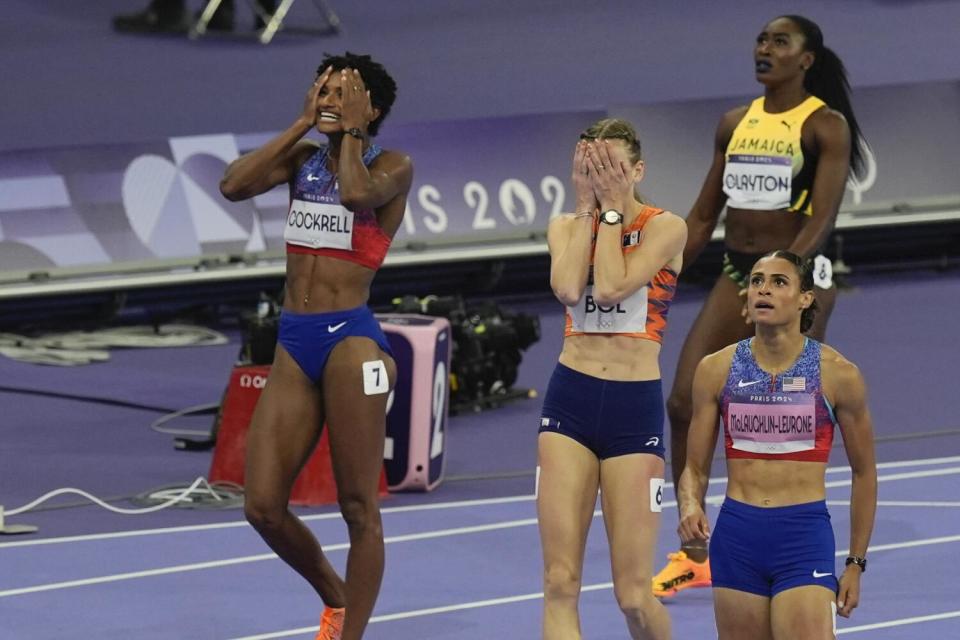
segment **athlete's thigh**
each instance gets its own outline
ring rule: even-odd
[[[252,417],[246,440],[245,477],[245,490],[248,497],[256,497],[259,492],[289,491],[300,469],[312,452],[320,435],[323,422],[323,407],[319,388],[311,382],[283,347],[278,344],[274,362]]]
[[[828,322],[834,308],[837,296],[837,288],[835,283],[828,289],[823,289],[818,287],[814,287],[814,292],[818,307],[814,317],[813,325],[807,333],[812,338],[823,343],[825,339],[826,331]]]
[[[753,324],[747,324],[742,314],[745,299],[739,295],[739,286],[727,276],[722,274],[715,283],[685,339],[678,362],[670,398],[683,398],[689,400],[692,394],[692,383],[695,369],[703,357],[738,341],[755,335]]]
[[[835,636],[835,594],[828,588],[817,585],[809,585],[785,590],[775,595],[771,602],[771,617],[774,640],[789,640],[795,638],[802,638],[812,640],[833,640]]]
[[[764,596],[731,589],[714,587],[713,592],[715,617],[719,640],[772,640],[773,636],[770,621],[770,599]]]
[[[594,453],[574,439],[564,435],[546,432],[538,435],[538,458],[539,472],[537,488],[537,505],[538,521],[545,567],[564,566],[578,574],[582,565],[584,549],[596,502],[599,483],[599,461]]]
[[[658,456],[646,453],[635,453],[608,458],[601,463],[601,499],[604,521],[610,545],[612,570],[615,584],[621,579],[638,580],[648,586],[652,577],[655,546],[661,518],[662,491],[665,466],[664,460]]]
[[[334,474],[341,497],[356,490],[364,495],[376,494],[383,461],[386,424],[386,408],[389,392],[393,388],[396,378],[396,367],[393,359],[372,340],[364,337],[349,337],[340,342],[331,352],[322,375],[323,396]]]

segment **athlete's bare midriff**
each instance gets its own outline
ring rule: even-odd
[[[775,250],[789,248],[805,224],[807,217],[800,213],[782,210],[752,210],[728,208],[724,223],[724,242],[726,247],[742,253],[762,254]]]
[[[776,507],[813,502],[825,499],[825,463],[780,460],[742,459],[727,459],[728,481],[727,496],[740,502],[762,507]]]
[[[560,363],[577,371],[600,379],[620,381],[633,381],[653,380],[661,378],[659,364],[660,344],[654,341],[640,338],[615,335],[577,335],[566,337],[559,359]]]
[[[326,256],[290,253],[287,257],[286,278],[286,293],[283,305],[285,309],[298,313],[321,313],[349,309],[366,304],[369,297],[370,286],[375,275],[375,271],[355,263]]]

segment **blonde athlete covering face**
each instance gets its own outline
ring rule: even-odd
[[[563,349],[545,397],[538,440],[539,465],[538,512],[544,562],[544,612],[543,637],[552,640],[580,639],[578,607],[585,544],[599,490],[610,549],[615,595],[632,638],[669,639],[671,625],[666,611],[650,592],[654,550],[660,518],[664,465],[663,433],[664,411],[658,358],[668,310],[675,288],[686,232],[682,218],[642,203],[633,194],[645,171],[634,127],[622,120],[602,120],[588,129],[575,149],[572,178],[577,198],[576,213],[559,216],[549,224],[548,239],[551,258],[551,285],[557,298],[568,308]]]

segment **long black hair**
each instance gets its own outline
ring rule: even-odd
[[[795,266],[800,283],[801,292],[814,291],[814,269],[813,260],[803,258],[797,254],[787,250],[775,250],[764,255],[759,259],[777,258],[784,259]],[[800,331],[804,334],[812,327],[818,307],[816,298],[812,304],[801,312]]]
[[[856,177],[862,176],[864,167],[863,145],[866,144],[853,110],[850,98],[850,87],[845,67],[836,53],[824,45],[822,32],[819,26],[810,19],[797,15],[785,15],[780,17],[790,20],[800,28],[805,37],[805,50],[812,52],[815,57],[814,63],[806,72],[804,83],[806,91],[822,100],[831,108],[841,113],[847,121],[851,134],[850,169]]]

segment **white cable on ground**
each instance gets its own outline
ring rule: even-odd
[[[63,488],[52,491],[21,507],[6,512],[7,517],[23,513],[56,496],[66,494],[77,494],[95,503],[104,508],[119,514],[134,515],[158,511],[185,500],[187,496],[201,485],[205,486],[205,491],[216,496],[217,501],[221,499],[203,476],[199,476],[192,484],[177,495],[160,504],[149,507],[133,509],[122,508],[113,506],[82,490],[71,488]]]
[[[51,346],[72,349],[80,348],[125,347],[163,347],[206,346],[224,344],[228,342],[227,338],[220,332],[200,326],[177,324],[163,324],[155,328],[151,326],[136,326],[109,328],[90,332],[70,332],[45,336],[44,340]]]
[[[150,326],[119,327],[89,332],[73,332],[43,335],[35,338],[9,333],[0,333],[0,353],[12,359],[38,364],[73,366],[108,360],[110,356],[107,350],[112,347],[129,348],[181,347],[190,346],[211,346],[228,343],[227,337],[220,332],[200,326],[176,324],[164,324],[156,327]]]
[[[177,411],[166,414],[151,423],[150,428],[155,431],[161,433],[179,436],[193,436],[212,437],[212,429],[200,430],[181,429],[161,426],[171,420],[193,414],[197,414],[216,413],[220,406],[220,402],[197,405],[185,408]]]

